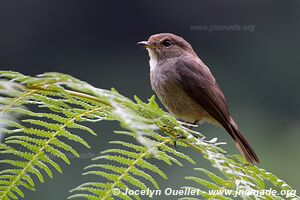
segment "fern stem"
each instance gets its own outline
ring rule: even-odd
[[[111,107],[112,106],[108,103],[95,96],[92,96],[92,95],[81,92],[74,91],[72,90],[64,89],[65,92],[71,95],[79,97],[84,98],[98,102]],[[28,85],[27,88],[33,89],[36,90],[49,91],[53,91],[53,90],[43,87],[43,88],[36,86],[32,86]]]
[[[66,89],[65,91],[70,94],[76,96],[89,99],[90,100],[92,100],[103,104],[111,107],[112,106],[108,103],[104,101],[97,97],[84,93],[74,91],[70,90],[68,90]]]
[[[9,111],[9,109],[15,105],[15,104],[29,96],[35,93],[36,91],[37,93],[37,90],[33,90],[35,89],[31,90],[14,99],[11,103],[5,106],[0,113],[0,115],[4,113]]]
[[[94,108],[96,109],[89,110],[85,112],[75,116],[69,120],[67,121],[54,133],[52,135],[44,144],[38,151],[35,155],[27,164],[19,174],[12,180],[11,180],[9,185],[5,191],[4,191],[0,197],[0,199],[4,199],[2,198],[7,197],[8,192],[10,192],[13,187],[17,187],[16,186],[21,184],[21,181],[20,181],[23,177],[23,176],[27,174],[29,169],[34,166],[34,164],[38,159],[39,161],[40,156],[44,154],[45,150],[55,137],[68,126],[68,124],[73,122],[78,119],[79,119],[84,116],[86,116],[92,113],[96,112],[101,109],[99,108]]]
[[[138,162],[142,160],[148,155],[150,154],[148,153],[154,150],[154,149],[159,147],[165,144],[172,142],[172,139],[170,138],[150,148],[146,151],[140,154],[140,155],[136,160],[132,162],[124,172],[112,185],[109,190],[106,191],[106,195],[105,196],[101,198],[101,200],[105,200],[109,198],[112,192],[112,191],[121,181],[135,166]]]

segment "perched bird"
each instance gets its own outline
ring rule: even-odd
[[[222,126],[230,135],[241,153],[250,164],[259,163],[259,159],[250,145],[240,131],[230,113],[224,96],[214,77],[208,68],[197,55],[190,44],[183,38],[170,33],[161,33],[153,35],[147,41],[143,41],[136,43],[147,49],[149,54],[150,74],[151,86],[165,107],[176,117],[185,121],[196,124],[199,122],[209,122],[215,125]]]

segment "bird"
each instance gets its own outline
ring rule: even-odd
[[[249,143],[243,134],[239,129],[235,121],[231,115],[224,95],[210,70],[198,56],[189,43],[181,37],[171,33],[159,33],[150,36],[147,41],[141,41],[137,43],[140,46],[144,47],[148,52],[150,58],[149,62],[150,68],[150,80],[152,88],[168,111],[178,119],[195,124],[206,122],[222,127],[226,130],[233,140],[237,148],[245,159],[252,164],[257,164],[260,162],[258,157]]]

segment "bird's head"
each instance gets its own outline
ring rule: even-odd
[[[185,40],[183,38],[173,34],[169,33],[159,33],[161,34],[156,34],[149,37],[150,38],[146,41],[142,41],[137,43],[138,45],[142,46],[148,50],[150,58],[158,61],[163,61],[171,58],[175,58],[180,56],[182,55],[191,54],[196,55],[191,45]]]

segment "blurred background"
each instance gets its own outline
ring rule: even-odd
[[[253,1],[219,1],[215,0],[205,1],[162,1],[154,0],[145,2],[137,1],[81,1],[77,0],[69,1],[48,0],[40,1],[13,1],[0,1],[0,70],[12,70],[31,75],[52,71],[60,72],[72,75],[97,87],[109,89],[113,87],[123,94],[131,98],[134,94],[146,101],[153,93],[150,87],[148,57],[147,52],[135,46],[138,41],[145,40],[152,34],[163,32],[170,32],[181,36],[191,43],[198,55],[210,68],[226,96],[232,113],[240,127],[254,147],[261,160],[260,166],[275,174],[300,191],[300,175],[299,171],[300,159],[300,53],[300,2],[295,0]],[[47,178],[46,184],[37,184],[37,192],[26,191],[26,199],[37,200],[66,199],[69,190],[92,178],[81,176],[84,166],[90,163],[89,159],[108,147],[108,141],[118,138],[112,131],[120,129],[118,123],[109,123],[105,122],[92,125],[98,134],[97,138],[90,136],[86,137],[93,147],[92,151],[83,149],[83,159],[72,159],[72,166],[63,165],[63,177],[55,172],[54,179]],[[185,168],[162,166],[169,176],[169,180],[160,180],[161,188],[182,186],[188,183],[182,180],[184,176],[196,174],[190,170],[194,167],[186,162]],[[196,128],[209,138],[218,137],[220,141],[229,142],[224,148],[231,153],[237,153],[228,135],[221,129],[206,125]],[[196,152],[190,152],[197,162],[197,166],[210,167]],[[160,199],[175,199],[173,196]]]

